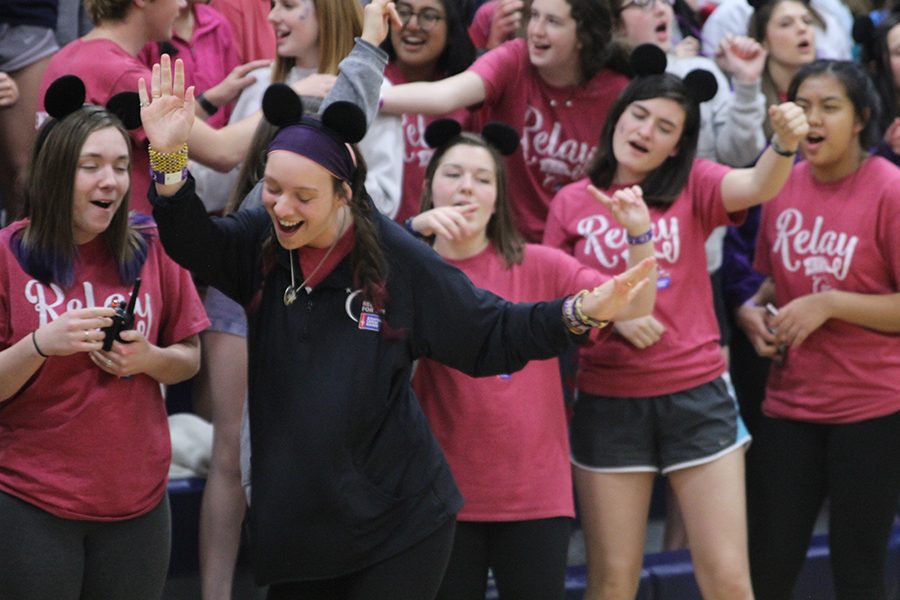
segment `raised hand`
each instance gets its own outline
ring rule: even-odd
[[[379,46],[385,39],[390,29],[391,24],[398,29],[402,28],[403,24],[396,10],[394,2],[389,0],[373,0],[364,7],[364,14],[363,31],[360,37],[367,42],[375,46]]]
[[[768,112],[771,124],[780,146],[786,150],[793,151],[797,149],[800,141],[806,137],[809,131],[809,126],[804,109],[792,102],[786,102],[781,104],[770,106]]]
[[[619,224],[627,230],[629,235],[635,237],[646,233],[651,227],[651,221],[648,207],[644,201],[642,187],[635,185],[615,191],[611,197],[607,195],[594,186],[589,184],[587,190],[596,200],[608,209]]]
[[[514,37],[522,22],[522,13],[524,9],[524,4],[523,0],[498,0],[492,19],[489,35],[486,44],[486,49],[491,49]]]
[[[152,147],[158,151],[166,153],[178,151],[188,139],[195,118],[194,95],[194,87],[184,88],[184,66],[180,58],[176,60],[173,74],[170,57],[166,54],[162,54],[160,63],[153,65],[149,93],[145,79],[139,78],[138,89],[141,107],[141,117],[144,131]]]
[[[656,261],[654,257],[649,257],[624,272],[613,277],[594,289],[586,295],[582,303],[582,310],[589,316],[599,321],[613,320],[628,307],[638,296],[645,286],[650,284],[648,277],[655,267]]]
[[[721,41],[715,58],[717,63],[722,70],[732,76],[736,80],[743,83],[753,83],[760,81],[765,64],[767,53],[760,43],[747,36],[735,36],[729,33]]]

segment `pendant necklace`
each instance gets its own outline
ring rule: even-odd
[[[296,301],[299,291],[305,287],[306,285],[322,266],[336,246],[343,234],[344,224],[346,217],[346,212],[343,212],[338,234],[323,257],[309,275],[305,278],[301,284],[295,286],[294,261],[294,250],[289,250],[289,260],[291,279],[291,284],[285,288],[283,296],[283,302],[285,306],[289,306]]]

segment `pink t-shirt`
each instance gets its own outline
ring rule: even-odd
[[[486,89],[484,121],[498,120],[506,122],[520,133],[521,149],[507,159],[509,197],[514,199],[512,206],[518,227],[528,241],[538,243],[542,238],[550,201],[561,187],[583,177],[585,168],[593,154],[609,109],[629,80],[623,75],[605,68],[583,85],[557,89],[544,83],[530,62],[526,41],[517,39],[505,43],[481,56],[469,69],[481,77]]]
[[[434,150],[427,145],[424,138],[425,130],[430,123],[441,118],[450,118],[460,122],[464,131],[471,131],[475,121],[473,113],[464,108],[445,115],[431,116],[419,114],[403,114],[401,125],[405,143],[405,150],[403,172],[403,187],[400,207],[394,219],[401,223],[410,217],[419,214],[421,195],[425,172]],[[409,82],[394,63],[389,63],[385,69],[385,77],[396,85]]]
[[[0,490],[62,518],[103,521],[129,519],[147,512],[157,505],[165,493],[171,452],[165,404],[157,381],[144,374],[120,379],[97,368],[86,352],[66,356],[50,356],[17,395],[0,404]],[[11,234],[25,225],[19,221],[0,232],[0,349],[5,349],[68,310],[110,304],[115,299],[127,301],[132,287],[120,282],[117,268],[101,237],[81,246],[75,267],[75,284],[69,289],[40,283],[22,270],[10,247]],[[165,347],[206,329],[209,323],[189,274],[168,258],[157,238],[152,239],[141,274],[142,282],[136,307],[135,327],[152,343]]]
[[[617,397],[646,397],[683,391],[711,381],[725,372],[725,365],[718,342],[719,331],[714,312],[711,287],[706,268],[705,241],[716,226],[740,223],[746,213],[726,213],[722,202],[721,182],[729,167],[698,158],[694,164],[687,184],[673,204],[665,210],[654,208],[650,210],[658,268],[657,297],[652,315],[667,329],[657,343],[643,350],[637,348],[620,335],[614,333],[607,342],[581,350],[577,386],[589,394]],[[585,178],[562,189],[552,202],[543,243],[571,253],[581,262],[609,276],[624,272],[627,262],[627,231],[617,224],[611,213],[586,191],[589,180]],[[613,186],[606,191],[609,195],[617,188]]]
[[[170,42],[178,52],[173,58],[180,58],[184,62],[186,86],[194,85],[196,96],[223,81],[235,67],[241,64],[237,51],[236,43],[229,22],[216,10],[202,3],[193,3],[192,8],[195,19],[193,35],[191,40],[183,40],[175,35]],[[140,53],[137,58],[149,68],[160,60],[159,43],[149,42]],[[216,128],[220,128],[228,123],[233,103],[222,107],[215,114],[207,119],[207,124]]]
[[[837,182],[823,183],[814,181],[808,163],[799,163],[779,195],[763,208],[754,267],[774,279],[777,306],[782,306],[799,297],[832,289],[861,294],[897,294],[900,280],[900,172],[895,165],[879,157],[869,157],[855,173]],[[900,334],[884,333],[832,318],[812,333],[800,346],[788,348],[785,365],[771,367],[763,410],[768,416],[825,423],[849,423],[883,416],[900,410]]]
[[[574,515],[566,420],[558,362],[554,359],[531,361],[519,372],[475,379],[434,361],[423,359],[418,363],[413,380],[413,386],[431,426],[446,456],[465,501],[458,518],[465,521],[510,521]],[[594,287],[605,279],[558,250],[535,245],[527,245],[522,263],[507,269],[492,245],[476,256],[463,260],[447,260],[467,274],[474,284],[515,302],[547,300]]]
[[[134,92],[138,91],[138,79],[142,77],[149,83],[151,72],[149,68],[112,41],[104,39],[88,40],[77,39],[68,44],[52,57],[44,74],[39,93],[39,111],[45,114],[44,99],[45,93],[50,84],[62,75],[74,74],[83,80],[86,90],[86,102],[104,106],[111,97],[123,91]],[[153,211],[146,196],[150,183],[147,140],[141,127],[129,132],[132,139],[131,197],[131,209],[149,215]]]

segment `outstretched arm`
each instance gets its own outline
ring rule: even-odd
[[[792,102],[769,107],[769,115],[775,134],[771,144],[762,155],[754,167],[745,169],[735,169],[727,173],[722,179],[721,188],[723,204],[728,212],[736,212],[764,202],[772,198],[780,191],[790,174],[794,163],[794,157],[801,139],[807,135],[809,129],[804,110]]]
[[[486,96],[485,86],[480,76],[470,71],[465,71],[448,78],[432,82],[417,82],[394,86],[384,92],[382,110],[395,114],[412,113],[431,115],[441,115],[482,102]]]

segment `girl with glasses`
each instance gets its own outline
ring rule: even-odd
[[[440,81],[409,83],[385,91],[383,110],[398,113],[446,114],[459,109],[484,104],[478,115],[486,121],[497,119],[509,123],[520,135],[520,150],[508,159],[513,214],[518,228],[528,242],[536,242],[541,239],[550,199],[560,187],[579,178],[595,148],[594,132],[600,129],[607,112],[617,94],[628,83],[625,76],[609,69],[611,17],[606,3],[593,0],[534,0],[531,4],[525,39],[512,40],[484,54],[468,70]]]
[[[382,45],[390,59],[384,76],[396,85],[420,81],[435,81],[463,72],[475,60],[475,49],[470,40],[455,0],[404,0],[395,4],[403,27],[392,27],[389,36]],[[411,112],[402,115],[402,130],[405,146],[403,169],[403,187],[400,206],[394,219],[401,223],[418,213],[425,169],[433,151],[425,142],[424,133],[429,123],[442,116],[447,116],[461,123],[467,131],[475,118],[470,111],[462,108],[445,115],[427,115]]]

